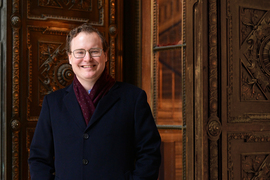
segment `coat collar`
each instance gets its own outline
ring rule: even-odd
[[[93,115],[89,122],[88,126],[87,127],[81,110],[75,94],[73,88],[73,82],[66,90],[67,94],[65,95],[64,100],[63,100],[70,114],[75,122],[82,131],[86,131],[87,130],[91,127],[107,112],[120,97],[120,95],[117,90],[119,85],[116,82],[115,84],[109,91],[100,101],[97,106]]]
[[[76,124],[77,124],[80,129],[80,130],[84,130],[86,125],[84,119],[83,115],[81,111],[80,106],[76,98],[76,96],[73,89],[73,82],[66,90],[66,94],[63,100],[66,107],[68,111],[68,112]]]

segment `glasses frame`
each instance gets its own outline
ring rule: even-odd
[[[86,52],[88,52],[91,58],[92,57],[100,57],[102,53],[103,49],[99,48],[90,48],[89,50],[81,49],[76,49],[71,52],[72,54],[73,52],[74,57],[77,59],[84,58],[86,54]],[[84,56],[82,57],[76,57],[74,52],[78,50],[83,50],[84,52]],[[92,50],[99,50],[100,51],[100,55],[99,56],[95,56],[91,55],[90,51]]]

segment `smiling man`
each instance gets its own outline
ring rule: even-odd
[[[129,84],[115,81],[106,71],[106,67],[108,47],[104,37],[95,29],[89,24],[84,24],[71,31],[67,37],[66,46],[69,61],[75,75],[72,84],[63,89],[54,92],[44,97],[42,108],[31,145],[29,161],[30,171],[32,180],[142,180],[157,180],[158,174],[161,159],[160,154],[160,137],[147,101],[146,93],[139,88]]]
[[[72,39],[70,43],[70,52],[68,53],[69,59],[69,61],[72,66],[73,71],[76,75],[76,76],[85,89],[88,90],[92,89],[92,88],[94,84],[101,75],[105,68],[105,65],[107,61],[107,45],[103,48],[102,44],[102,40],[99,35],[95,32],[91,33],[86,32],[82,32],[78,34],[77,35],[77,36]],[[102,50],[106,47],[105,51]]]

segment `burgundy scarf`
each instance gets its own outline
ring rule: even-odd
[[[108,92],[110,88],[114,85],[115,81],[106,71],[106,68],[100,77],[96,82],[93,87],[89,95],[88,92],[87,92],[75,76],[74,77],[73,84],[73,88],[77,99],[81,108],[86,124],[87,125],[91,118],[100,99]]]

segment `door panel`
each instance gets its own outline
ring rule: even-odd
[[[24,0],[20,1],[14,0],[8,2],[8,24],[11,28],[7,35],[9,39],[7,46],[7,59],[11,59],[7,67],[11,80],[7,87],[11,87],[13,93],[9,95],[7,104],[11,110],[10,116],[11,122],[8,131],[7,144],[8,154],[7,160],[12,163],[7,166],[7,179],[11,179],[15,180],[22,179],[31,179],[27,161],[29,154],[29,149],[41,108],[42,102],[45,95],[62,88],[66,86],[72,82],[74,76],[65,51],[65,40],[66,36],[71,29],[85,22],[89,22],[102,33],[104,34],[110,46],[109,55],[109,60],[107,64],[107,69],[116,80],[122,80],[122,57],[121,53],[122,49],[122,3],[114,0],[87,0],[83,1],[61,0],[38,0],[38,1]]]
[[[266,0],[259,1],[245,0],[236,1],[228,0],[221,3],[221,33],[221,83],[221,114],[222,132],[221,141],[222,153],[219,159],[222,164],[222,179],[270,179],[269,171],[270,139],[270,90],[269,86],[270,80],[269,66],[270,60],[269,51],[270,41],[270,2]]]
[[[27,0],[27,18],[33,20],[43,20],[45,21],[49,19],[58,20],[65,20],[79,22],[90,22],[94,25],[104,26],[105,21],[104,17],[104,13],[108,13],[104,7],[104,1],[100,0],[88,0],[79,2],[75,2],[70,0],[63,0],[65,1],[57,0],[39,0],[35,1]]]

